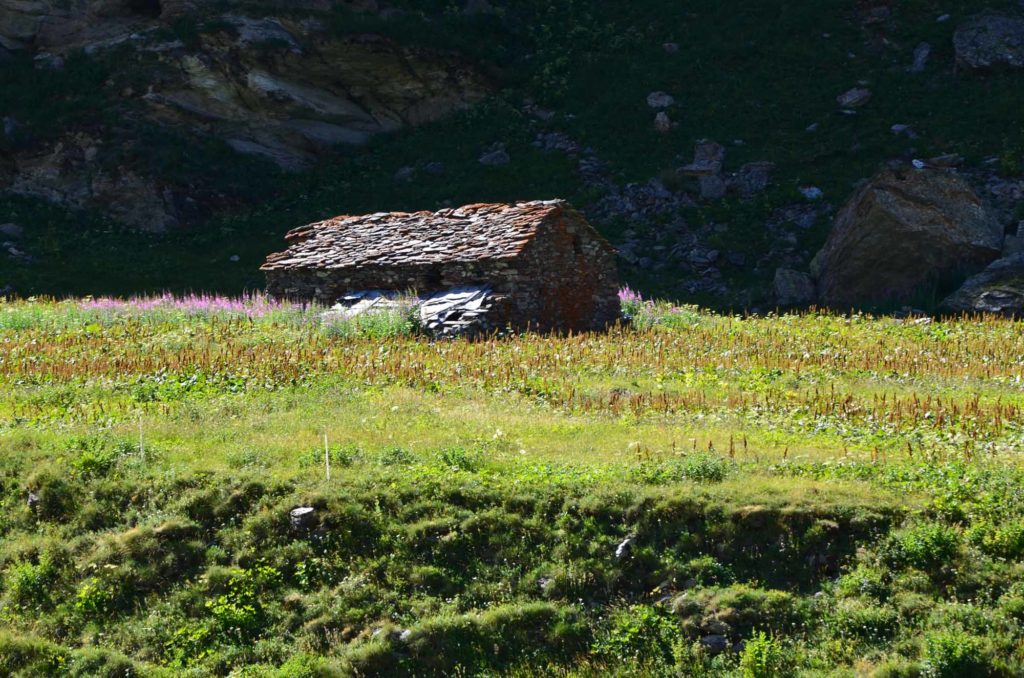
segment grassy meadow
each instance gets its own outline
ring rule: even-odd
[[[0,672],[28,676],[636,675],[641,676],[1012,676],[1024,672],[1024,469],[1019,462],[1024,424],[1024,338],[1017,323],[995,318],[932,319],[826,315],[729,316],[622,296],[631,322],[604,334],[430,341],[401,315],[328,323],[315,310],[250,296],[6,302],[0,310]],[[311,519],[293,524],[290,511],[312,506]]]

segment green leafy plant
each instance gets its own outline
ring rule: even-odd
[[[740,671],[743,678],[779,678],[786,675],[790,667],[786,652],[782,645],[774,636],[769,636],[764,631],[759,631],[746,641],[740,657]]]

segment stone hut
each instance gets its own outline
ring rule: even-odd
[[[485,287],[492,297],[487,326],[546,331],[580,331],[604,328],[620,317],[615,252],[611,245],[590,226],[582,215],[563,201],[538,201],[512,204],[475,204],[436,212],[381,213],[364,216],[343,216],[294,229],[286,235],[288,250],[270,255],[261,269],[266,273],[268,293],[274,296],[331,305],[359,290],[378,290],[430,294],[470,286]]]

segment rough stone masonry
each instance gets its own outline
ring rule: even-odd
[[[352,291],[377,289],[424,294],[467,285],[489,285],[497,298],[489,326],[546,331],[581,331],[605,328],[620,317],[615,251],[587,222],[581,214],[563,201],[537,201],[512,204],[475,204],[436,212],[380,213],[363,216],[343,216],[294,229],[286,235],[288,250],[270,255],[262,267],[267,279],[267,291],[273,296],[331,305]]]

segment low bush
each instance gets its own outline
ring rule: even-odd
[[[929,674],[938,678],[948,678],[981,677],[990,675],[991,667],[984,651],[984,644],[979,638],[956,631],[936,631],[925,636],[925,663]]]
[[[901,569],[911,567],[932,572],[936,572],[953,566],[959,554],[961,545],[961,537],[957,529],[938,523],[923,523],[896,531],[885,540],[880,549],[883,558],[892,568]]]

